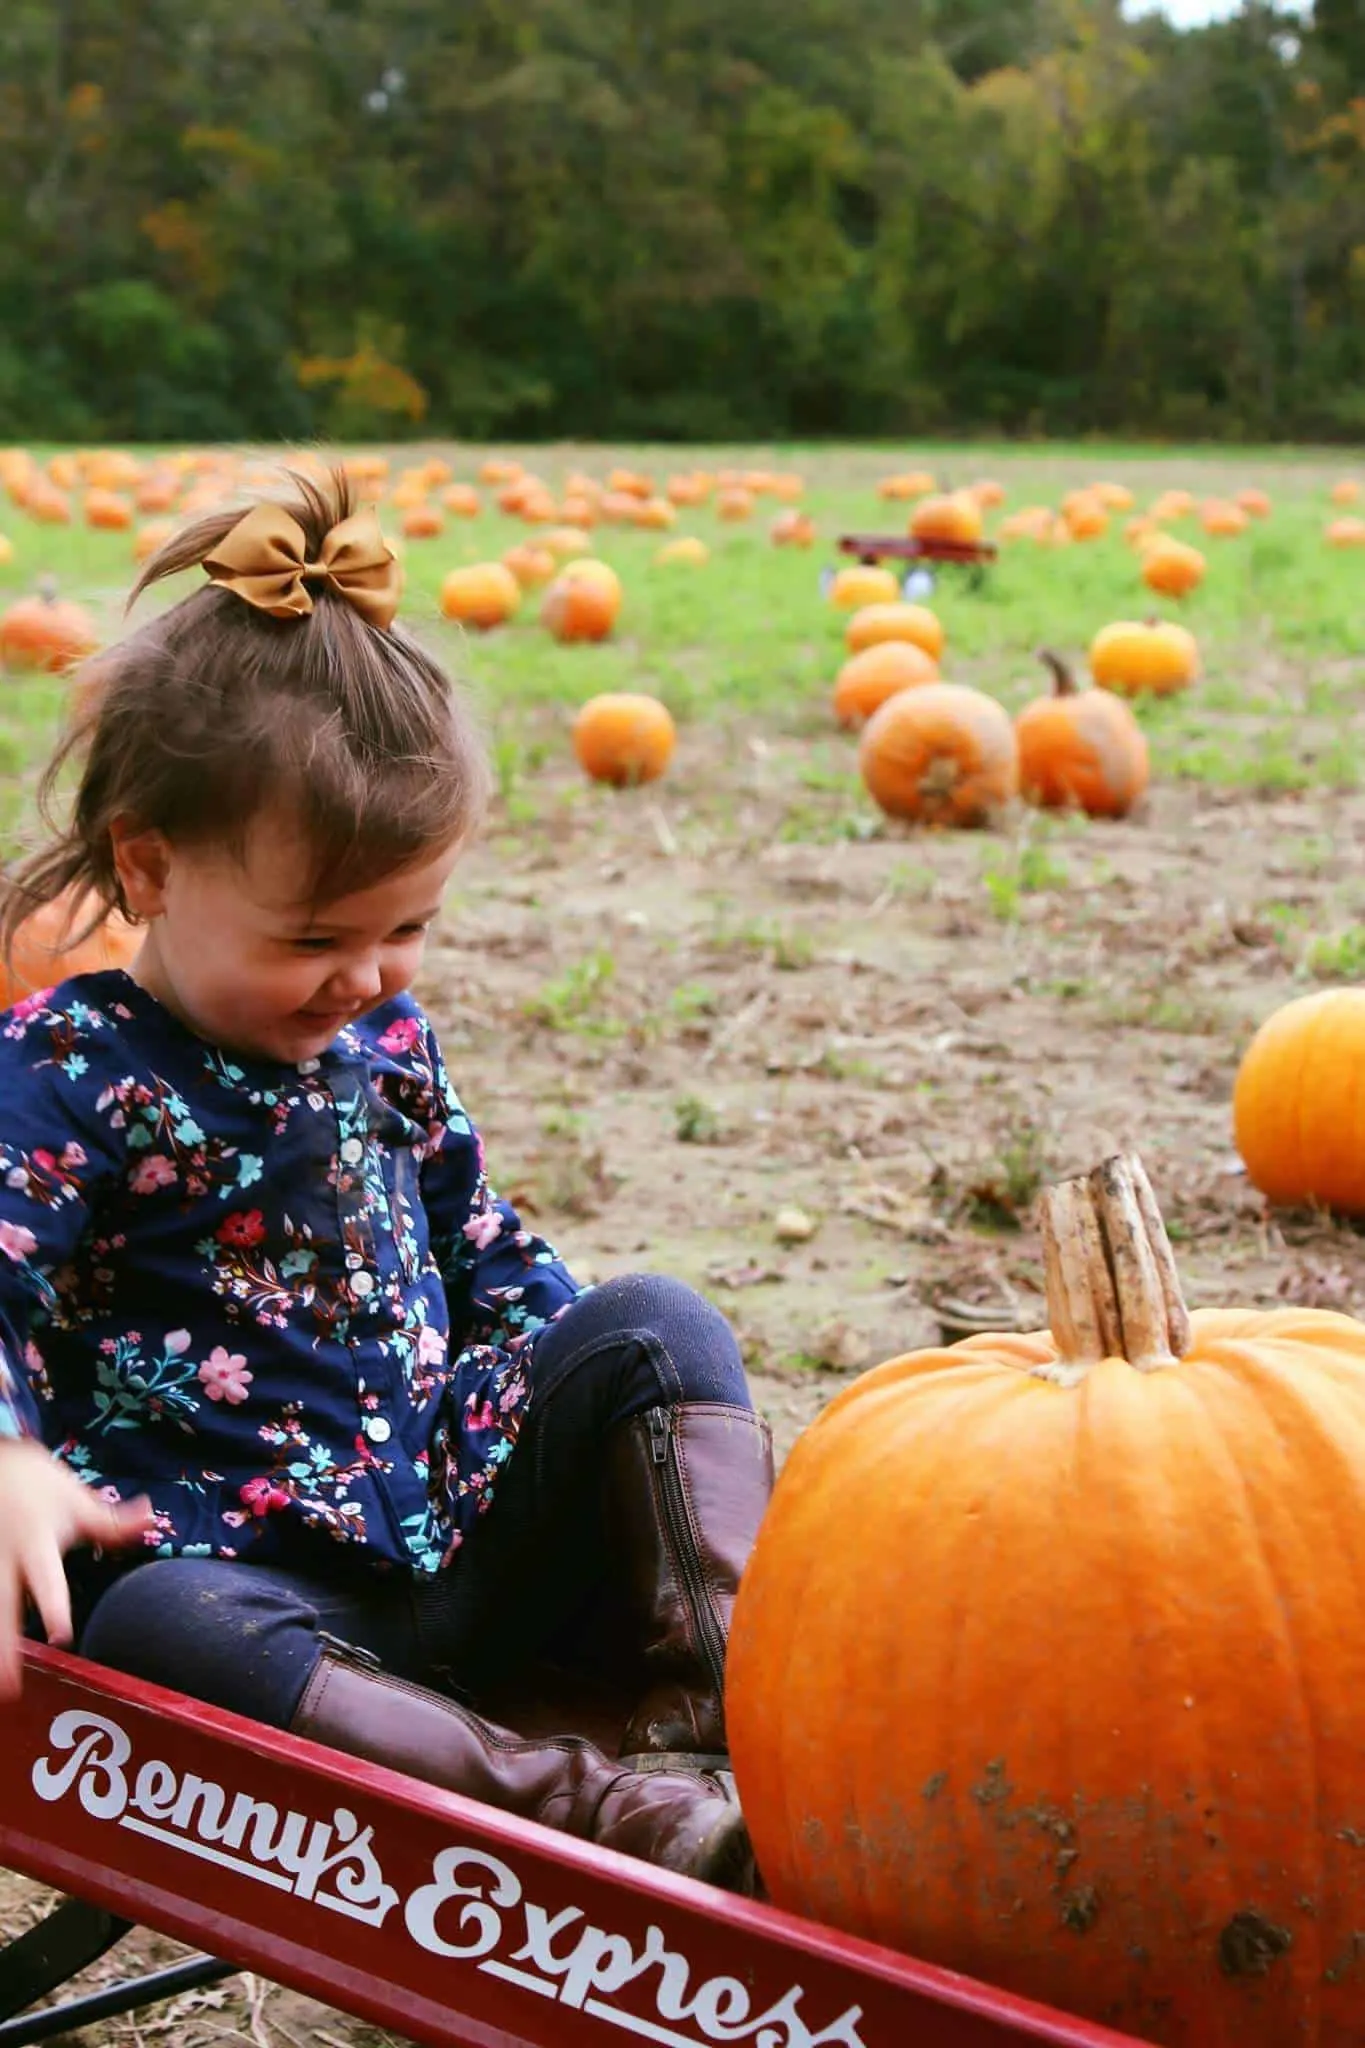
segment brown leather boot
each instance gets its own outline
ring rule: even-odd
[[[608,1541],[624,1581],[631,1635],[643,1658],[647,1687],[628,1723],[621,1745],[621,1756],[688,1753],[698,1761],[723,1764],[727,1752],[723,1700],[724,1665],[735,1595],[774,1484],[771,1433],[768,1424],[749,1410],[723,1404],[691,1403],[651,1409],[613,1430],[607,1448],[604,1508]]]
[[[622,1766],[578,1737],[525,1742],[444,1696],[388,1675],[364,1652],[338,1644],[323,1650],[291,1723],[292,1732],[586,1840],[750,1897],[756,1879],[749,1835],[727,1774]]]

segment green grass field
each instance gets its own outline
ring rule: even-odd
[[[1267,1217],[1232,1155],[1229,1103],[1238,1057],[1257,1021],[1298,990],[1365,972],[1365,554],[1324,545],[1330,487],[1351,465],[1306,453],[976,448],[515,451],[553,483],[570,467],[798,467],[821,538],[810,552],[772,547],[767,500],[748,528],[721,526],[706,508],[679,517],[714,550],[704,568],[656,566],[659,535],[604,528],[594,542],[626,586],[617,636],[603,647],[556,647],[529,602],[509,629],[465,639],[439,617],[437,589],[455,563],[499,555],[525,531],[493,512],[406,547],[407,622],[442,648],[478,696],[495,756],[498,790],[485,836],[464,861],[422,979],[459,1088],[486,1135],[494,1178],[586,1277],[649,1266],[701,1285],[732,1316],[781,1448],[853,1370],[934,1338],[943,1299],[1007,1298],[1022,1318],[1041,1314],[1032,1200],[1042,1180],[1133,1144],[1146,1156],[1194,1302],[1294,1300],[1365,1309],[1365,1252],[1355,1231],[1317,1216]],[[1129,485],[1141,505],[1174,484],[1204,495],[1262,484],[1274,513],[1236,540],[1202,539],[1208,579],[1185,606],[1152,606],[1117,520],[1104,540],[1054,551],[1014,543],[976,591],[947,574],[933,599],[949,635],[942,671],[1018,705],[1041,688],[1040,643],[1080,660],[1100,625],[1160,609],[1199,636],[1205,674],[1185,696],[1138,708],[1153,749],[1152,791],[1139,813],[1117,825],[1017,811],[989,833],[932,834],[885,823],[860,787],[854,739],[834,728],[829,702],[844,626],[817,587],[841,530],[903,530],[906,507],[878,505],[877,478],[921,462],[957,483],[998,476],[1010,509],[1103,477]],[[654,690],[679,720],[679,751],[663,782],[618,794],[585,783],[568,744],[573,709],[595,691]],[[0,511],[16,553],[0,573],[0,603],[51,573],[113,633],[132,571],[129,535],[42,526]],[[374,2041],[374,2032],[249,1979],[173,2009],[181,2048],[221,2039]],[[11,852],[30,827],[34,773],[60,722],[66,685],[9,675],[0,686],[3,835]],[[0,1923],[25,1923],[38,1889],[0,1874]],[[468,478],[483,451],[421,449],[443,455]]]

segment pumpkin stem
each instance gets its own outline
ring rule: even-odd
[[[1103,1357],[1121,1357],[1144,1373],[1174,1364],[1189,1347],[1190,1326],[1171,1247],[1156,1199],[1140,1158],[1133,1154],[1112,1156],[1088,1175],[1063,1182],[1043,1193],[1041,1217],[1049,1324],[1060,1354],[1056,1364],[1036,1368],[1038,1375],[1074,1386]]]
[[[1037,650],[1037,658],[1050,670],[1053,680],[1053,694],[1061,698],[1079,693],[1071,668],[1063,657],[1052,649],[1041,647]]]

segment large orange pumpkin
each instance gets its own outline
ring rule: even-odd
[[[908,640],[886,640],[869,646],[846,661],[839,672],[833,695],[833,711],[841,726],[859,728],[894,694],[938,680],[939,672],[936,661],[919,646]]]
[[[13,670],[42,670],[52,673],[63,673],[96,650],[99,642],[92,620],[83,608],[71,601],[60,599],[49,591],[19,600],[0,617],[0,658]]]
[[[1090,645],[1089,660],[1094,681],[1102,687],[1130,696],[1147,692],[1164,696],[1185,689],[1199,674],[1199,652],[1194,636],[1182,625],[1151,619],[1144,622],[1118,621],[1101,629]]]
[[[868,604],[851,615],[845,630],[845,643],[850,653],[858,653],[869,647],[891,640],[903,640],[918,646],[936,662],[941,658],[945,641],[944,629],[936,614],[927,607],[911,603],[893,602]]]
[[[1290,1205],[1317,1203],[1350,1214],[1365,1215],[1365,1133],[1361,1121],[1360,1078],[1365,1062],[1365,989],[1347,987],[1297,997],[1271,1014],[1254,1035],[1241,1061],[1232,1099],[1235,1141],[1253,1185],[1273,1202]]]
[[[82,932],[96,906],[90,897],[75,898],[69,893],[30,915],[18,929],[8,963],[0,957],[0,1010],[28,995],[76,975],[129,966],[140,948],[143,933],[114,911],[91,933],[74,945],[68,944],[73,935]]]
[[[512,572],[501,562],[485,562],[455,569],[445,577],[440,590],[440,605],[445,616],[466,625],[485,630],[501,625],[513,616],[521,602],[521,587]]]
[[[727,1721],[737,1784],[768,1890],[778,1906],[1173,2048],[1353,2048],[1361,2041],[1360,1933],[1365,1924],[1365,1745],[1359,1739],[1365,1648],[1365,1324],[1326,1310],[1185,1309],[1164,1228],[1138,1161],[1120,1159],[1046,1194],[1042,1222],[1050,1331],[982,1336],[887,1361],[838,1394],[796,1444],[780,1477],[738,1596],[727,1664]]]
[[[1330,522],[1325,531],[1325,537],[1329,545],[1337,547],[1365,546],[1365,520],[1353,517],[1341,517]]]
[[[557,639],[567,643],[600,641],[610,636],[622,603],[621,584],[609,565],[588,559],[566,564],[546,591],[540,618]]]
[[[1359,501],[1361,494],[1361,485],[1356,479],[1342,479],[1333,486],[1330,494],[1332,503],[1339,505],[1353,504]]]
[[[1150,770],[1147,741],[1131,710],[1120,698],[1103,689],[1078,690],[1066,663],[1046,650],[1041,656],[1053,674],[1053,694],[1030,701],[1016,717],[1020,786],[1026,798],[1045,807],[1078,808],[1093,816],[1118,817],[1125,816],[1146,790]]]
[[[934,682],[893,694],[868,721],[859,744],[859,768],[869,793],[888,815],[933,825],[973,826],[987,823],[1018,791],[1018,756],[1012,721],[999,702],[965,686]]]
[[[578,713],[573,728],[573,745],[580,764],[592,778],[622,787],[656,780],[666,769],[675,747],[676,729],[667,708],[655,698],[641,693],[604,693],[589,700]]]

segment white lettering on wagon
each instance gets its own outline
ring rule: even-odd
[[[804,2018],[804,1987],[794,1986],[772,2005],[755,2013],[750,1987],[737,1978],[719,1974],[693,1983],[692,1965],[650,1924],[640,1944],[590,1923],[581,1908],[567,1905],[554,1913],[526,1898],[517,1872],[491,1853],[471,1846],[452,1846],[437,1852],[430,1877],[407,1898],[403,1917],[408,1936],[423,1950],[444,1959],[471,1962],[477,1969],[543,1998],[577,2009],[663,2048],[705,2048],[708,2043],[750,2043],[752,2048],[865,2048],[856,2004],[818,2032]],[[135,1766],[130,1739],[118,1722],[75,1708],[53,1718],[48,1740],[55,1757],[41,1756],[30,1773],[34,1791],[48,1803],[74,1794],[87,1813],[378,1928],[400,1896],[385,1880],[372,1844],[373,1829],[339,1806],[328,1823],[276,1806],[152,1758]],[[629,2005],[618,2000],[629,1987],[639,1987]],[[653,2016],[631,2008],[652,1999]]]
[[[131,1741],[118,1723],[82,1709],[56,1715],[48,1733],[53,1750],[68,1753],[56,1765],[44,1756],[34,1766],[31,1780],[37,1796],[52,1803],[74,1789],[86,1812],[322,1906],[379,1927],[399,1896],[385,1881],[372,1848],[372,1827],[361,1829],[353,1812],[339,1806],[328,1823],[239,1793],[231,1796],[219,1783],[190,1773],[178,1774],[165,1762],[153,1758],[131,1772]]]

